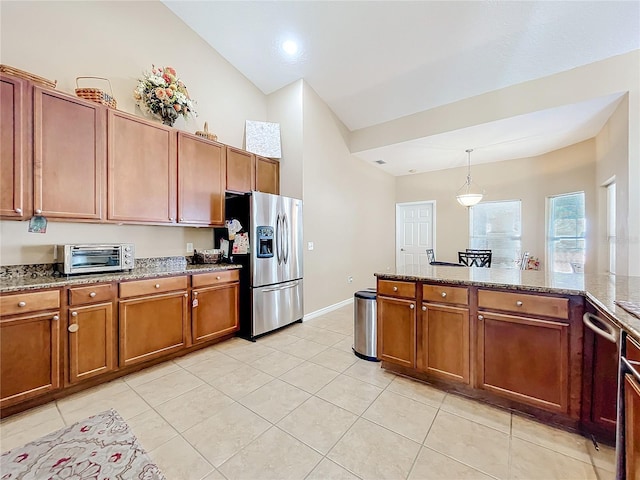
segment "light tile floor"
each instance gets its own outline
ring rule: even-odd
[[[293,325],[252,343],[237,338],[6,419],[0,425],[1,451],[5,451],[113,406],[128,422],[147,451],[162,469],[168,480],[255,479],[412,479],[612,479],[614,475],[614,450],[603,445],[598,453],[587,439],[552,428],[511,413],[435,389],[431,386],[386,372],[376,363],[363,361],[352,355],[353,307],[348,306],[306,322]]]

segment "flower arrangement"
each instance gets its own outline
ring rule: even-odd
[[[176,70],[171,67],[156,67],[152,65],[151,73],[144,73],[143,78],[139,80],[137,87],[133,94],[136,103],[144,113],[160,118],[165,125],[172,126],[180,114],[187,119],[190,113],[194,118],[197,114],[194,109],[194,101],[190,99],[186,86],[177,76]]]
[[[533,256],[528,258],[527,267],[526,265],[526,270],[540,270],[540,262],[538,258]]]

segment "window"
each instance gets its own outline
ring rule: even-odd
[[[582,272],[584,268],[586,247],[585,235],[586,231],[585,206],[585,197],[584,192],[574,193],[549,197],[548,259],[548,264],[551,271],[558,272]]]
[[[470,208],[470,248],[477,249],[492,249],[492,267],[514,268],[521,252],[521,200],[514,201],[484,202]]]
[[[609,250],[609,272],[615,275],[616,267],[615,269],[616,259],[616,186],[615,181],[610,183],[606,186],[607,190],[607,235]]]

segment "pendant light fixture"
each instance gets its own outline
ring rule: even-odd
[[[467,149],[466,152],[468,155],[468,165],[467,178],[465,183],[457,192],[456,199],[462,205],[468,207],[478,204],[482,199],[485,191],[472,182],[470,167],[470,155],[473,149]]]

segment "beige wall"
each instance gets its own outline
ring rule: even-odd
[[[242,148],[245,120],[267,120],[267,100],[262,93],[160,2],[13,2],[1,1],[0,6],[0,62],[58,81],[58,90],[73,93],[75,76],[92,75],[108,77],[112,83],[119,110],[142,115],[134,104],[132,93],[143,70],[151,69],[151,64],[174,66],[196,101],[197,119],[186,122],[179,117],[175,128],[192,132],[202,129],[203,121],[208,121],[210,130],[218,135],[220,141]],[[0,262],[4,265],[47,262],[52,261],[52,244],[61,243],[112,241],[135,242],[138,257],[186,254],[185,245],[189,241],[197,248],[212,248],[213,242],[211,229],[80,224],[50,222],[47,234],[28,234],[26,222],[0,221]]]
[[[479,165],[472,168],[473,181],[484,188],[487,193],[482,201],[521,200],[522,228],[522,249],[541,259],[544,270],[546,197],[565,193],[585,191],[588,225],[592,225],[596,217],[595,176],[595,139],[591,140],[535,157]],[[455,197],[457,189],[465,182],[467,168],[456,168],[415,175],[396,177],[396,199],[397,203],[436,200],[436,255],[439,260],[457,262],[457,252],[469,247],[469,222],[467,209],[458,204]],[[588,247],[587,269],[595,269],[596,249]],[[589,229],[587,246],[594,246],[596,237],[595,230]]]
[[[346,142],[347,130],[315,92],[305,82],[304,89],[304,227],[305,253],[304,261],[305,275],[305,314],[351,298],[356,290],[375,286],[374,272],[383,271],[394,266],[394,248],[395,182],[394,178],[350,154]],[[314,251],[305,250],[308,241],[314,242]],[[347,283],[347,276],[353,276],[353,283]]]
[[[629,188],[639,189],[637,185],[640,178],[630,182],[628,165],[629,151],[629,100],[627,94],[595,139],[596,151],[596,182],[595,187],[597,192],[598,226],[597,238],[598,272],[605,272],[609,270],[609,252],[607,232],[607,194],[604,185],[612,179],[616,181],[616,274],[628,274],[632,262],[640,262],[640,258],[629,258],[629,224],[627,220],[629,215]]]

